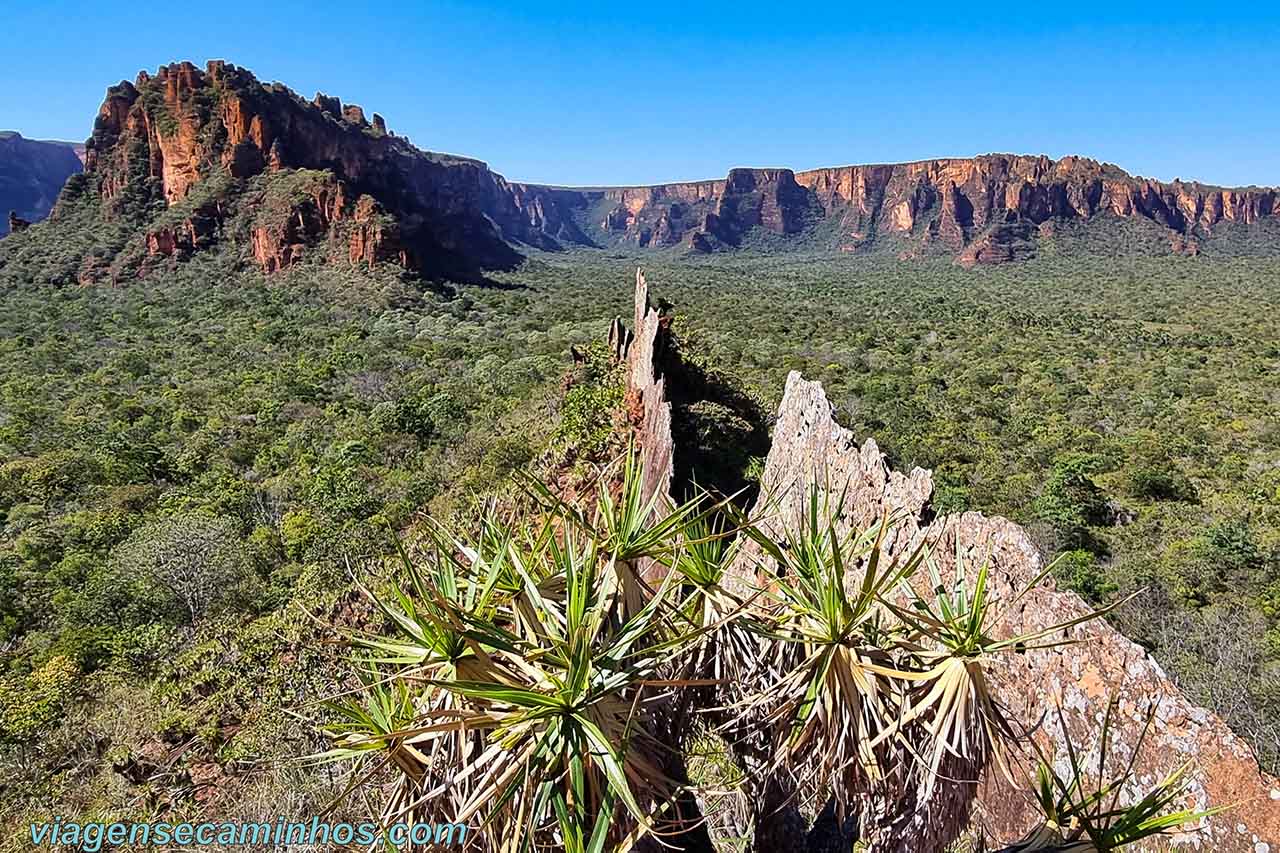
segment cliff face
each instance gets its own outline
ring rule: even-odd
[[[884,235],[906,236],[953,251],[965,265],[1013,260],[1029,251],[1041,225],[1056,220],[1082,220],[1105,214],[1149,220],[1169,230],[1172,251],[1193,251],[1192,235],[1208,235],[1223,221],[1248,225],[1280,213],[1280,197],[1275,189],[1229,189],[1181,182],[1165,183],[1133,177],[1113,166],[1074,156],[1055,161],[1045,157],[989,155],[968,159],[944,159],[892,165],[851,166],[796,172],[784,169],[734,169],[725,180],[596,191],[611,206],[599,225],[606,232],[641,246],[686,244],[696,251],[738,245],[753,226],[789,236],[823,220],[833,223],[840,251],[856,251]]]
[[[696,251],[710,251],[717,248],[738,246],[754,227],[782,235],[799,233],[819,215],[813,196],[797,183],[795,173],[785,169],[733,169],[724,180],[581,192],[580,206],[585,207],[605,202],[609,208],[598,226],[611,237],[642,247],[672,246],[685,242]]]
[[[1229,189],[1177,182],[1169,184],[1133,177],[1114,167],[1074,156],[1055,161],[1045,157],[990,155],[970,159],[926,161],[899,165],[821,169],[797,174],[797,181],[815,192],[828,215],[841,217],[841,233],[853,245],[877,232],[919,233],[956,251],[973,246],[959,258],[964,263],[1006,260],[1015,255],[1007,248],[1032,237],[1031,228],[1053,220],[1087,219],[1100,214],[1144,218],[1169,229],[1172,236],[1207,233],[1224,220],[1249,225],[1280,212],[1275,189]]]
[[[250,207],[275,208],[272,224],[256,224],[251,234],[253,257],[269,273],[304,256],[303,248],[323,239],[348,247],[349,261],[391,260],[417,272],[432,274],[508,266],[520,258],[507,241],[518,241],[549,250],[559,246],[554,234],[576,236],[572,224],[558,217],[573,204],[551,190],[514,188],[480,161],[424,152],[389,132],[381,115],[366,119],[362,108],[319,93],[309,103],[279,84],[264,85],[246,70],[215,60],[202,71],[189,63],[170,65],[109,88],[87,145],[86,170],[109,209],[129,188],[144,184],[169,208],[190,212],[176,223],[168,220],[144,236],[150,256],[189,252],[211,237],[234,206],[228,202],[257,176],[316,169],[330,179],[287,198],[245,198]]]
[[[26,139],[16,132],[0,130],[0,218],[0,237],[11,232],[10,221],[30,223],[44,219],[48,214],[68,177],[81,171],[82,165],[75,146],[68,143],[39,141]]]

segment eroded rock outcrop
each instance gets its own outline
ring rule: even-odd
[[[1101,722],[1109,701],[1116,700],[1119,714],[1107,769],[1118,774],[1129,761],[1147,708],[1155,706],[1154,723],[1135,760],[1131,796],[1139,794],[1187,761],[1191,762],[1189,807],[1198,809],[1235,805],[1230,811],[1203,819],[1196,828],[1134,849],[1194,849],[1241,853],[1280,849],[1280,780],[1262,774],[1249,748],[1217,716],[1189,701],[1147,652],[1099,619],[1065,631],[1058,639],[1076,641],[1069,645],[1008,656],[993,669],[998,697],[1062,767],[1068,740],[1096,767]],[[873,439],[859,444],[850,432],[837,424],[821,385],[790,373],[762,480],[761,502],[769,502],[768,524],[798,523],[811,483],[827,489],[841,530],[871,526],[888,510],[898,520],[887,543],[890,553],[903,553],[927,541],[945,577],[954,572],[958,541],[967,565],[991,564],[990,589],[996,600],[1009,601],[1035,579],[1043,569],[1040,557],[1024,530],[1006,519],[968,512],[933,519],[929,504],[933,486],[930,472],[918,468],[906,474],[890,470]],[[1090,607],[1075,593],[1057,590],[1048,578],[1006,614],[997,629],[1002,637],[1032,632],[1087,614]],[[1000,839],[1015,839],[1035,823],[1035,814],[1023,792],[1013,790],[994,772],[978,788],[978,819]],[[768,582],[754,576],[754,556],[749,549],[736,569],[753,582]],[[847,489],[842,507],[835,507],[839,493]],[[1066,727],[1057,719],[1060,707]]]
[[[202,70],[187,62],[161,67],[155,76],[145,73],[108,89],[86,150],[86,169],[109,210],[119,206],[127,188],[146,193],[153,184],[168,208],[183,211],[176,222],[147,230],[145,241],[150,255],[177,255],[197,249],[216,230],[203,222],[231,210],[233,198],[280,208],[282,193],[271,176],[302,171],[325,172],[344,204],[318,204],[304,194],[283,199],[295,205],[292,216],[252,231],[252,255],[269,272],[290,265],[320,240],[349,244],[348,260],[388,259],[428,274],[510,266],[520,258],[508,241],[523,241],[541,248],[558,247],[549,233],[559,223],[547,220],[528,211],[546,192],[529,201],[479,161],[421,151],[388,131],[381,115],[369,124],[362,108],[322,94],[309,103],[279,84],[261,84],[249,71],[215,60]],[[199,186],[201,196],[213,196],[213,205],[202,199],[190,216],[184,215]]]
[[[643,499],[648,502],[657,493],[670,500],[674,465],[674,443],[672,429],[672,407],[667,397],[665,379],[656,372],[661,349],[667,345],[667,319],[651,305],[646,281],[642,271],[637,268],[632,332],[628,332],[617,320],[610,328],[610,346],[625,362],[626,406],[630,413],[642,469]],[[640,568],[642,575],[652,579],[663,567],[655,561],[646,559]]]
[[[615,203],[600,225],[605,231],[640,246],[672,246],[684,241],[697,251],[710,251],[717,247],[734,247],[740,245],[752,229],[757,228],[780,235],[799,233],[811,222],[815,214],[812,197],[796,182],[795,174],[790,169],[732,169],[725,180],[646,187],[603,190],[603,199]]]

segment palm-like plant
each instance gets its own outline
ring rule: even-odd
[[[729,569],[739,559],[745,539],[734,535],[744,528],[731,527],[735,514],[728,513],[710,517],[700,514],[690,519],[683,527],[682,537],[667,564],[675,579],[689,591],[680,612],[691,627],[708,632],[688,671],[692,676],[709,680],[721,686],[739,681],[756,665],[760,645],[759,638],[747,629],[745,616],[755,599],[744,600],[728,589],[726,582]]]
[[[644,470],[632,445],[618,463],[608,466],[597,480],[597,491],[591,513],[566,503],[541,481],[526,475],[521,482],[548,512],[583,531],[597,543],[601,552],[609,557],[611,574],[621,601],[621,614],[628,615],[637,612],[652,593],[654,577],[665,573],[653,570],[660,567],[676,542],[688,539],[686,532],[690,525],[708,519],[722,506],[706,500],[702,494],[682,504],[671,506],[664,491],[657,489],[646,495]]]
[[[1221,811],[1226,807],[1204,810],[1174,808],[1187,794],[1185,775],[1191,763],[1184,764],[1170,773],[1136,802],[1122,806],[1120,799],[1123,788],[1133,778],[1134,765],[1155,713],[1154,707],[1149,710],[1127,765],[1120,773],[1108,777],[1106,766],[1113,737],[1112,727],[1116,705],[1114,700],[1108,705],[1101,730],[1096,773],[1091,773],[1068,740],[1067,751],[1070,773],[1063,779],[1044,756],[1038,764],[1034,799],[1044,818],[1044,822],[1025,838],[1004,849],[1000,853],[1039,853],[1043,851],[1072,851],[1076,853],[1110,853],[1147,838],[1163,834]],[[1065,721],[1059,708],[1059,720],[1065,731]]]
[[[391,584],[385,594],[367,591],[394,630],[394,636],[353,636],[353,643],[372,654],[375,665],[399,668],[388,683],[366,681],[364,702],[351,699],[330,707],[344,722],[329,728],[336,747],[325,758],[384,753],[404,774],[383,812],[384,822],[414,818],[421,806],[449,802],[455,821],[483,821],[490,850],[624,850],[644,835],[681,829],[669,809],[682,784],[667,775],[660,718],[675,693],[695,682],[670,676],[673,661],[683,661],[707,632],[686,617],[676,572],[652,586],[618,568],[642,557],[672,560],[676,538],[702,544],[686,530],[705,516],[694,502],[663,517],[653,501],[637,501],[635,467],[625,465],[620,499],[601,486],[593,513],[547,500],[548,515],[537,525],[520,529],[488,509],[475,538],[432,527],[425,571],[401,552],[407,584]],[[376,713],[357,713],[374,699]],[[395,712],[382,711],[392,695]],[[628,593],[628,577],[638,582]]]
[[[1011,744],[1019,737],[992,693],[988,673],[1002,655],[1063,644],[1043,642],[1045,638],[1106,614],[1123,601],[1030,633],[1000,637],[995,630],[1009,612],[1053,570],[1052,563],[1007,601],[993,600],[989,589],[990,563],[982,563],[971,582],[962,544],[957,538],[952,581],[946,584],[936,560],[927,558],[930,594],[922,597],[905,579],[901,586],[902,597],[910,602],[909,608],[890,602],[885,603],[910,631],[910,639],[901,646],[909,655],[909,671],[898,676],[915,684],[905,712],[882,738],[920,723],[925,745],[923,753],[913,749],[923,764],[921,799],[927,800],[940,780],[944,758],[967,763],[974,771],[982,769],[990,757],[1002,758],[1000,747]],[[1007,765],[1002,759],[999,764],[1011,782]]]
[[[804,805],[817,810],[828,795],[835,798],[838,815],[843,816],[851,796],[865,791],[886,772],[884,760],[893,750],[877,748],[904,711],[896,679],[903,677],[893,656],[898,628],[882,601],[889,591],[914,573],[925,556],[923,548],[901,557],[886,555],[883,545],[891,523],[887,516],[880,525],[863,532],[839,533],[826,504],[828,492],[812,488],[799,525],[777,542],[764,535],[755,536],[765,554],[776,563],[772,593],[755,623],[760,634],[770,641],[753,681],[761,687],[740,704],[750,724],[773,732],[773,770],[784,768],[796,777]]]
[[[487,732],[492,746],[474,764],[473,794],[461,807],[458,820],[467,820],[485,809],[491,835],[522,840],[510,849],[559,848],[571,851],[622,849],[650,827],[654,811],[674,796],[673,786],[661,771],[660,746],[646,725],[651,706],[665,700],[657,674],[666,657],[693,641],[687,636],[667,636],[664,621],[668,586],[662,586],[639,612],[614,631],[609,595],[598,577],[603,565],[594,543],[576,544],[572,533],[565,547],[555,550],[565,572],[565,599],[545,599],[535,585],[524,590],[533,604],[536,627],[530,638],[518,638],[494,624],[471,619],[470,639],[488,652],[493,667],[487,680],[438,680],[435,684],[472,702],[480,713],[468,720],[469,727]]]
[[[384,823],[420,818],[445,803],[456,821],[482,823],[475,845],[491,852],[628,850],[640,840],[688,830],[683,755],[704,715],[733,748],[748,802],[760,814],[784,807],[861,813],[864,835],[878,849],[941,851],[963,828],[979,772],[1019,735],[990,691],[989,672],[1007,652],[1054,644],[1046,638],[1100,612],[1017,637],[1001,637],[996,626],[1037,581],[1002,602],[991,596],[987,565],[972,573],[958,544],[953,577],[946,581],[923,541],[910,549],[890,548],[891,516],[862,532],[837,525],[845,496],[813,487],[799,521],[778,535],[705,495],[672,508],[655,495],[644,497],[640,468],[630,453],[618,467],[607,469],[591,503],[570,505],[537,481],[525,481],[543,513],[526,525],[487,506],[473,536],[431,526],[423,568],[400,549],[405,581],[372,596],[394,634],[351,638],[366,658],[357,694],[331,704],[333,749],[318,758],[380,758],[401,774],[381,810]],[[1177,773],[1136,805],[1122,809],[1103,802],[1119,788],[1115,781],[1087,796],[1041,771],[1039,798],[1047,817],[1041,833],[1010,850],[1110,850],[1188,819],[1185,813],[1165,814],[1177,797]],[[728,573],[750,552],[761,555],[765,588],[735,594]],[[917,594],[917,575],[927,565],[928,593]]]

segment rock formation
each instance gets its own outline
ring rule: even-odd
[[[1203,819],[1196,828],[1144,849],[1165,849],[1167,843],[1223,853],[1254,853],[1262,849],[1280,849],[1280,780],[1263,775],[1249,749],[1216,715],[1191,703],[1147,652],[1099,619],[1068,630],[1060,638],[1073,644],[1010,656],[993,668],[998,697],[1061,768],[1068,740],[1096,764],[1102,717],[1109,702],[1116,699],[1120,716],[1108,770],[1119,774],[1129,759],[1147,707],[1155,706],[1155,720],[1134,766],[1135,774],[1128,795],[1136,795],[1190,760],[1190,807],[1202,809],[1235,804],[1232,810]],[[1039,554],[1023,529],[1005,519],[972,512],[934,518],[929,506],[933,485],[930,472],[918,468],[905,475],[889,469],[873,439],[859,444],[849,431],[838,425],[820,384],[789,374],[762,480],[761,503],[769,501],[771,524],[798,523],[810,484],[830,485],[832,501],[848,485],[836,526],[843,530],[869,527],[888,510],[898,519],[888,543],[889,553],[906,552],[927,540],[945,578],[954,571],[958,540],[967,566],[991,565],[990,590],[996,601],[1009,601],[1038,576],[1043,568]],[[996,626],[1002,637],[1032,632],[1088,613],[1091,608],[1075,593],[1055,589],[1047,578]],[[1023,792],[1010,790],[998,773],[990,773],[978,790],[978,818],[997,839],[1012,840],[1031,828],[1036,817]],[[750,551],[738,568],[749,572]],[[1065,728],[1059,724],[1057,709],[1062,709]]]
[[[1096,767],[1102,719],[1110,701],[1118,703],[1107,770],[1118,774],[1128,764],[1148,709],[1154,708],[1154,722],[1135,760],[1131,786],[1123,795],[1136,799],[1172,771],[1191,761],[1187,807],[1199,810],[1230,805],[1230,810],[1202,819],[1197,826],[1134,848],[1135,853],[1173,848],[1238,853],[1280,850],[1280,780],[1263,774],[1249,748],[1215,714],[1190,702],[1147,652],[1100,619],[1064,631],[1068,645],[1011,655],[993,668],[993,680],[999,699],[1061,769],[1069,741],[1081,752],[1086,765]],[[763,475],[757,510],[767,505],[765,526],[797,525],[811,484],[828,489],[829,507],[841,532],[873,526],[888,511],[896,520],[885,546],[891,555],[907,552],[927,541],[945,579],[954,573],[958,542],[966,566],[990,565],[989,587],[995,601],[1009,601],[1043,572],[1041,557],[1024,530],[1010,521],[971,511],[937,518],[929,507],[934,485],[930,471],[917,468],[906,474],[890,470],[873,439],[858,443],[850,431],[837,424],[822,386],[791,372],[779,410]],[[670,488],[673,446],[664,379],[653,372],[654,354],[664,343],[642,274],[637,277],[635,342],[628,348],[628,391],[642,402],[644,415],[636,432],[649,488]],[[975,821],[993,838],[1011,842],[1036,825],[1037,815],[1024,789],[1012,790],[997,771],[975,786]],[[1075,593],[1058,590],[1047,577],[995,626],[1001,637],[1028,633],[1087,614],[1091,608]],[[744,590],[769,580],[756,575],[758,547],[748,542],[733,570]],[[917,807],[906,814],[866,817],[865,828],[880,820],[930,821],[929,809]]]
[[[11,210],[12,214],[6,222],[0,222],[0,237],[20,229],[12,227],[12,221],[30,223],[39,221],[48,216],[59,193],[68,177],[81,171],[82,165],[75,146],[68,143],[27,140],[15,131],[0,131],[0,210]]]
[[[253,211],[266,209],[272,222],[252,230],[252,255],[267,273],[288,266],[307,254],[304,248],[324,241],[349,246],[341,255],[352,261],[393,260],[411,270],[431,275],[509,266],[520,258],[507,241],[518,241],[542,248],[559,248],[551,233],[573,230],[554,218],[567,204],[557,204],[549,220],[540,211],[541,197],[556,198],[550,189],[529,199],[477,160],[423,152],[388,131],[380,115],[370,125],[360,107],[320,93],[309,103],[279,84],[263,85],[246,70],[215,60],[202,70],[187,62],[161,67],[155,76],[142,72],[135,82],[124,81],[108,90],[86,149],[86,171],[110,212],[128,188],[152,187],[179,221],[149,230],[144,239],[149,255],[176,256],[200,247],[242,198]],[[306,170],[325,172],[328,184],[324,198],[289,189],[296,181],[274,178]]]
[[[668,343],[663,316],[650,304],[648,287],[642,271],[637,269],[632,334],[617,319],[610,327],[610,347],[625,362],[626,406],[631,414],[643,472],[642,496],[647,503],[656,493],[670,497],[674,468],[674,442],[672,430],[672,408],[665,391],[665,379],[657,373],[660,350]],[[641,574],[652,579],[654,572],[662,570],[661,564],[647,558],[640,567]]]
[[[1192,254],[1225,223],[1249,226],[1280,213],[1280,200],[1275,189],[1227,189],[1177,181],[1165,183],[1130,176],[1116,167],[1085,159],[1004,155],[809,170],[733,168],[723,180],[649,186],[578,189],[509,182],[477,160],[422,151],[388,130],[384,117],[320,92],[309,102],[278,83],[262,84],[249,71],[214,60],[202,70],[184,61],[109,88],[84,151],[85,168],[109,215],[121,212],[140,195],[177,211],[141,237],[151,258],[180,257],[219,239],[220,225],[238,208],[233,199],[271,193],[277,176],[310,169],[330,174],[343,205],[320,210],[301,197],[295,225],[253,231],[252,256],[266,272],[286,267],[324,245],[326,257],[358,262],[388,260],[425,275],[439,276],[512,266],[520,261],[519,247],[555,251],[570,245],[627,245],[710,253],[751,244],[762,236],[774,248],[795,244],[857,253],[881,240],[904,244],[903,257],[931,250],[949,254],[966,267],[1027,257],[1052,223],[1132,216],[1167,230],[1171,253]]]
[[[738,246],[752,229],[757,227],[776,234],[796,234],[813,222],[818,214],[812,197],[797,183],[795,173],[786,169],[732,169],[725,180],[634,188],[620,188],[598,191],[598,199],[612,205],[600,226],[610,235],[642,247],[670,246],[685,242],[694,250],[711,251],[716,248]]]

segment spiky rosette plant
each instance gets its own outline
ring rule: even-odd
[[[545,598],[532,583],[526,591],[535,617],[529,637],[521,638],[497,625],[457,614],[470,625],[468,637],[490,660],[489,674],[483,680],[439,679],[433,684],[470,701],[478,711],[466,720],[467,727],[487,733],[489,748],[470,765],[472,795],[459,808],[458,821],[482,815],[489,838],[506,839],[501,849],[561,849],[572,851],[623,849],[654,828],[664,805],[674,799],[676,784],[662,773],[661,744],[652,732],[653,709],[672,687],[656,677],[668,655],[679,654],[695,638],[669,632],[666,609],[669,586],[660,587],[637,613],[615,628],[612,587],[600,579],[604,564],[594,542],[581,543],[573,533],[551,550],[565,572],[564,599]]]
[[[1103,615],[1112,608],[1099,609],[1027,634],[1009,635],[998,632],[1006,617],[1054,569],[1051,564],[1029,583],[1001,600],[991,595],[989,563],[984,562],[975,570],[966,559],[964,544],[957,537],[950,579],[946,579],[932,551],[926,555],[927,587],[922,595],[919,582],[905,576],[899,584],[898,595],[883,602],[904,629],[897,637],[895,677],[903,687],[900,715],[875,739],[875,748],[888,743],[909,757],[873,789],[864,809],[877,817],[867,822],[863,837],[885,849],[940,850],[964,829],[981,775],[994,763],[1011,784],[1015,784],[1005,753],[1023,738],[992,692],[992,680],[1007,655],[1062,644],[1045,639]]]
[[[519,476],[520,485],[542,508],[549,518],[556,518],[555,530],[570,524],[592,539],[609,562],[607,576],[601,578],[613,587],[611,594],[619,599],[619,613],[624,616],[637,612],[652,594],[655,587],[654,579],[666,575],[675,543],[688,541],[691,526],[702,523],[720,511],[726,502],[712,502],[702,493],[683,503],[673,504],[665,491],[647,484],[638,452],[632,444],[622,457],[606,467],[597,477],[594,498],[587,506],[566,502],[545,483],[527,473]]]
[[[1141,731],[1131,748],[1129,761],[1119,773],[1107,774],[1107,761],[1114,738],[1113,725],[1116,703],[1114,699],[1108,704],[1099,737],[1097,769],[1088,768],[1071,742],[1067,742],[1068,773],[1060,775],[1047,756],[1041,755],[1033,794],[1035,802],[1043,817],[1043,822],[1024,839],[1001,849],[999,853],[1112,853],[1134,843],[1175,830],[1230,807],[1201,810],[1176,808],[1188,795],[1186,776],[1190,761],[1175,769],[1134,802],[1123,804],[1121,800],[1125,789],[1134,780],[1134,766],[1155,714],[1155,707],[1148,710]],[[1062,710],[1058,709],[1059,723],[1065,728]]]
[[[896,658],[900,629],[882,599],[915,571],[925,556],[922,548],[900,557],[888,555],[883,547],[890,519],[866,531],[839,532],[827,504],[829,492],[812,488],[798,525],[777,541],[765,535],[755,536],[765,555],[773,561],[770,591],[753,624],[766,643],[752,680],[757,692],[742,699],[735,728],[755,727],[771,734],[772,759],[766,772],[791,776],[801,809],[819,811],[827,798],[834,798],[837,816],[842,817],[854,796],[867,791],[902,759],[898,746],[883,740],[904,712]]]
[[[1055,567],[1051,564],[1015,594],[1002,602],[993,598],[989,588],[990,564],[985,561],[971,578],[972,568],[966,564],[963,545],[957,538],[952,581],[945,583],[936,560],[927,560],[931,595],[919,596],[914,588],[904,590],[912,603],[908,609],[890,604],[896,615],[911,629],[915,642],[912,648],[915,672],[905,678],[916,683],[910,711],[896,724],[903,727],[919,721],[927,734],[928,749],[922,756],[926,771],[921,778],[926,799],[941,778],[939,770],[945,757],[962,758],[984,765],[991,758],[1002,759],[1002,748],[1014,742],[1018,736],[992,692],[989,673],[1004,655],[1060,645],[1067,641],[1045,642],[1046,638],[1105,615],[1124,601],[1024,634],[1000,636],[996,628]]]
[[[688,593],[679,612],[691,627],[707,633],[687,663],[686,672],[690,677],[709,681],[720,687],[739,684],[758,664],[761,642],[760,637],[749,629],[747,617],[756,600],[750,596],[744,598],[730,589],[727,581],[730,568],[740,557],[745,538],[736,535],[752,524],[740,514],[732,511],[709,518],[699,515],[684,526],[684,537],[678,544],[668,566]],[[707,698],[730,695],[722,689],[703,692]]]
[[[383,595],[360,586],[394,630],[387,636],[352,634],[350,643],[362,652],[364,664],[360,673],[363,696],[342,696],[326,705],[341,721],[327,730],[335,746],[320,759],[363,757],[382,752],[401,773],[381,811],[384,825],[424,816],[423,807],[447,787],[451,798],[466,797],[467,778],[456,773],[480,747],[477,737],[454,724],[474,712],[461,697],[435,685],[440,681],[482,678],[490,667],[466,636],[466,623],[454,616],[459,610],[475,618],[494,618],[502,607],[512,608],[516,594],[499,583],[512,541],[489,538],[491,512],[484,514],[480,537],[469,545],[448,536],[441,528],[433,528],[428,538],[430,558],[424,571],[411,559],[397,539],[396,547],[404,583],[391,581]]]
[[[365,778],[388,766],[400,776],[380,810],[384,824],[443,814],[474,827],[469,846],[485,853],[564,850],[582,853],[688,842],[698,816],[685,768],[700,743],[727,742],[734,767],[735,808],[752,817],[757,850],[804,850],[803,816],[831,815],[842,844],[856,814],[863,842],[878,850],[923,852],[944,850],[965,827],[976,778],[1019,733],[992,694],[991,676],[1005,654],[1054,644],[1048,636],[1101,614],[1096,612],[1020,637],[1000,634],[1003,617],[1040,579],[1002,600],[992,596],[987,565],[971,571],[960,545],[950,578],[934,561],[924,540],[903,546],[890,516],[865,530],[850,529],[841,518],[845,495],[813,487],[801,517],[788,525],[748,518],[704,496],[674,507],[645,492],[639,466],[630,455],[605,473],[592,499],[568,504],[536,480],[525,483],[540,512],[522,521],[487,508],[471,535],[432,525],[425,552],[414,560],[402,551],[403,581],[370,594],[392,633],[357,637],[362,682],[330,706],[333,749],[318,758],[358,758]],[[1175,777],[1128,811],[1099,806],[1104,796],[1079,796],[1068,786],[1051,799],[1043,776],[1040,799],[1048,817],[1038,840],[1109,851],[1175,822]],[[754,575],[764,583],[743,593],[742,578]],[[737,817],[711,825],[742,827]]]
[[[624,850],[642,837],[678,832],[683,819],[673,807],[685,783],[671,775],[669,718],[675,695],[697,682],[670,676],[690,669],[685,663],[708,631],[687,617],[695,605],[680,601],[679,573],[665,573],[652,585],[633,568],[643,558],[668,566],[676,559],[677,543],[698,542],[705,515],[696,501],[663,513],[657,501],[639,498],[638,468],[628,457],[616,481],[600,487],[594,505],[582,509],[550,498],[550,490],[538,483],[530,489],[546,511],[540,522],[525,527],[484,512],[475,537],[432,526],[425,571],[403,554],[407,587],[392,583],[386,593],[366,591],[382,611],[395,635],[351,638],[393,674],[364,686],[365,697],[332,706],[345,722],[330,728],[336,747],[324,757],[381,756],[404,774],[383,812],[384,822],[414,818],[414,808],[447,804],[454,821],[480,823],[485,850]],[[375,709],[383,709],[382,693],[396,697],[395,713],[358,714],[354,709],[376,697]]]

